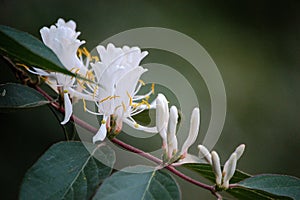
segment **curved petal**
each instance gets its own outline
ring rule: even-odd
[[[101,125],[97,133],[95,133],[97,134],[93,136],[93,143],[96,143],[98,141],[103,141],[105,138],[107,134],[106,121],[108,117],[107,116],[103,116],[103,120],[104,120],[102,124],[101,122]]]
[[[63,125],[67,123],[69,121],[73,111],[72,106],[71,100],[70,99],[68,93],[65,92],[64,95],[64,101],[65,115],[64,120],[60,123]]]
[[[138,67],[129,71],[119,79],[116,85],[115,95],[119,97],[114,99],[115,105],[115,107],[119,107],[115,110],[114,114],[117,116],[124,116],[125,118],[130,116],[131,112],[130,106],[130,97],[133,93],[135,89],[139,79],[142,74],[147,71],[147,70],[142,67]]]

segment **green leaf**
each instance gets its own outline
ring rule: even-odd
[[[236,185],[240,187],[235,187],[231,189],[226,190],[226,192],[239,199],[246,200],[261,200],[282,199],[289,199],[291,198],[284,197],[283,198],[281,194],[275,194],[277,193],[272,194],[268,191],[257,190],[249,188],[239,186],[240,181],[245,181],[252,178],[253,177],[248,174],[246,174],[246,173],[239,170],[236,170],[234,175],[230,181],[231,184],[238,184]],[[212,169],[211,165],[207,164],[191,163],[189,163],[181,165],[196,172],[200,174],[201,176],[206,178],[212,182],[215,183],[215,176],[212,170]]]
[[[237,188],[234,188],[226,190],[226,192],[238,199],[245,200],[283,200],[290,200],[290,198],[286,197],[278,196],[273,194],[258,190],[251,189],[239,187],[235,187]]]
[[[206,178],[214,183],[215,183],[215,175],[212,169],[211,165],[207,164],[193,163],[187,163],[189,164],[185,164],[181,165],[183,166],[198,173],[205,178]],[[245,173],[246,172],[239,171],[241,170],[236,170],[234,175],[230,181],[230,183],[236,183],[240,181],[250,177],[250,175]]]
[[[262,174],[264,175],[259,175],[251,177],[240,182],[237,185],[244,188],[253,189],[262,191],[274,194],[274,195],[285,196],[292,198],[297,200],[300,199],[300,179],[292,176],[282,175],[266,174]]]
[[[45,199],[89,199],[94,194],[97,187],[104,179],[110,175],[115,158],[115,155],[112,149],[102,144],[98,145],[88,144],[85,146],[80,142],[61,142],[52,146],[27,172],[23,180],[20,193],[20,199],[36,199],[40,200]],[[100,158],[106,163],[104,164],[94,157]],[[92,155],[87,150],[86,147],[91,151]]]
[[[176,200],[180,199],[180,191],[178,186],[176,182],[172,176],[163,171],[156,171],[149,167],[141,166],[137,166],[133,167],[125,168],[126,171],[120,171],[114,174],[109,178],[105,180],[93,198],[93,200],[117,200],[121,199],[126,200]],[[143,170],[148,170],[146,172]]]
[[[6,83],[8,84],[4,84],[0,85],[0,111],[7,111],[19,109],[30,108],[44,105],[49,103],[50,102],[45,99],[45,97],[35,90],[27,86],[19,84],[13,83]]]
[[[0,52],[13,58],[18,60],[18,61],[30,66],[34,66],[40,68],[52,71],[58,72],[72,76],[76,76],[76,75],[67,70],[62,64],[57,57],[54,52],[45,45],[39,40],[33,36],[25,32],[23,32],[7,26],[0,25]]]

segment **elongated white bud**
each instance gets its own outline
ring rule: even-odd
[[[212,167],[216,177],[216,183],[217,185],[221,185],[222,181],[222,175],[220,163],[220,159],[217,153],[218,152],[212,151],[211,153],[212,163]]]
[[[237,154],[237,160],[241,157],[245,149],[245,144],[242,144],[238,146],[234,152],[235,153]]]
[[[204,158],[209,164],[212,164],[212,160],[211,155],[209,151],[206,147],[202,145],[198,145],[199,152],[199,156],[200,158]]]
[[[237,159],[237,154],[235,153],[234,152],[226,162],[224,166],[223,173],[223,182],[222,187],[227,188],[229,187],[229,181],[232,177],[233,176],[236,169]]]
[[[167,130],[169,118],[169,113],[168,102],[166,98],[163,94],[158,94],[156,101],[156,124],[157,130],[162,138],[163,142],[163,148],[166,148],[167,142]]]
[[[69,121],[73,111],[72,106],[72,104],[67,91],[64,91],[64,103],[65,113],[64,120],[60,123],[63,125],[67,123]]]
[[[200,120],[200,113],[199,108],[194,108],[194,109],[191,116],[190,127],[189,134],[187,138],[182,147],[182,148],[181,154],[184,158],[187,153],[188,149],[195,141],[198,135]]]
[[[176,153],[178,149],[178,144],[176,134],[176,128],[178,120],[178,111],[175,105],[170,108],[170,114],[168,130],[167,136],[168,150],[168,155],[170,159],[174,153]]]

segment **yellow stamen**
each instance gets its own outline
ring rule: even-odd
[[[83,48],[83,53],[86,57],[91,58],[91,56],[88,50],[84,47]]]
[[[86,103],[85,99],[82,99],[83,103],[84,110],[86,113],[87,108],[86,107]]]
[[[93,98],[95,98],[97,90],[98,90],[98,85],[96,85],[96,87],[94,89],[93,94]]]
[[[152,83],[152,87],[151,88],[152,94],[154,94],[155,90],[154,91],[155,87],[154,89],[155,85],[156,84]]]
[[[68,90],[65,90],[62,92],[67,93],[68,93]]]
[[[96,61],[97,63],[99,61],[99,57],[97,56],[92,56],[92,59]]]
[[[24,64],[20,63],[16,63],[17,66],[19,66],[23,67],[27,70],[31,69],[30,68]]]
[[[144,86],[145,84],[145,82],[141,80],[138,81]]]
[[[101,100],[100,99],[100,103],[105,102],[103,101],[110,100],[108,99],[112,96],[109,96],[105,98]]]
[[[115,96],[111,96],[109,99],[109,100],[121,97],[119,96],[113,95]]]
[[[86,72],[85,78],[87,78],[93,81],[95,81],[95,78],[91,70],[90,70]]]
[[[86,87],[84,85],[83,81],[82,81],[78,79],[76,79],[79,85],[84,89],[86,89]]]
[[[124,102],[122,102],[122,106],[125,113],[126,111],[126,107]]]
[[[103,119],[101,122],[101,124],[106,124],[106,120]]]
[[[82,50],[80,48],[77,50],[78,56],[79,57],[81,58],[82,56]]]
[[[150,97],[151,96],[147,96],[144,98],[148,101]]]
[[[129,103],[130,106],[132,106],[132,98],[130,94],[127,92],[129,91],[126,92],[128,97],[129,97],[130,102]]]
[[[142,100],[142,104],[146,105],[148,108],[149,109],[150,109],[150,105],[146,100]]]
[[[80,70],[79,68],[74,67],[70,69],[71,72],[74,71],[74,73],[78,74]]]
[[[120,97],[121,96],[115,96],[117,95],[113,96],[109,96],[101,100],[100,101],[101,104],[103,102],[109,100]]]
[[[134,126],[136,128],[140,127],[139,126],[139,124],[135,123]]]

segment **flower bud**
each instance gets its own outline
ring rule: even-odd
[[[200,120],[200,113],[199,108],[194,108],[194,109],[191,116],[190,127],[189,134],[187,138],[182,147],[181,156],[182,154],[184,158],[187,153],[188,149],[195,141],[198,135]]]
[[[220,159],[218,155],[215,151],[212,151],[211,153],[212,163],[212,167],[216,177],[216,183],[217,185],[221,185],[222,179],[222,175],[220,163]]]
[[[170,108],[170,114],[168,130],[167,136],[168,150],[168,155],[170,159],[174,153],[176,153],[178,149],[178,146],[176,134],[176,130],[178,119],[178,111],[175,105]]]
[[[199,156],[200,158],[204,158],[209,164],[212,164],[212,160],[211,155],[209,151],[206,147],[202,145],[198,145],[199,152]]]
[[[163,142],[163,147],[167,147],[164,145],[167,145],[167,130],[169,118],[169,113],[168,102],[166,98],[163,94],[158,94],[156,101],[156,124],[157,130],[162,138]]]
[[[236,168],[237,160],[237,154],[235,153],[234,152],[226,162],[224,166],[223,173],[223,182],[222,186],[227,189],[229,186],[229,181],[232,177],[234,174]]]
[[[235,153],[237,154],[237,160],[241,157],[245,149],[245,144],[242,144],[238,146],[234,152]]]

